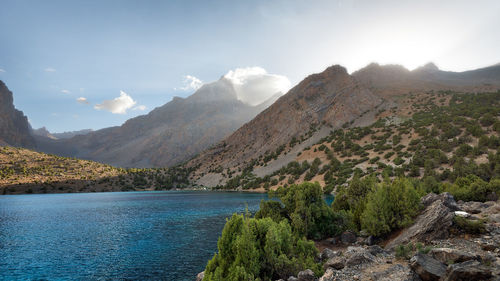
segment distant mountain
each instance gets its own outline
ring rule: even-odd
[[[47,127],[42,127],[38,129],[34,129],[31,131],[32,135],[37,136],[43,137],[51,139],[58,139],[45,128]]]
[[[500,65],[495,65],[470,71],[460,72],[441,71],[435,64],[430,63],[411,71],[399,65],[381,65],[373,63],[366,67],[357,71],[352,74],[358,81],[380,94],[402,94],[409,91],[430,90],[451,90],[475,92],[482,92],[495,90],[500,87]]]
[[[191,179],[198,184],[208,186],[223,184],[233,175],[238,175],[242,170],[250,168],[258,176],[263,177],[290,163],[303,149],[313,145],[332,130],[340,127],[365,126],[372,124],[380,112],[387,112],[399,105],[395,96],[407,95],[412,92],[425,92],[435,90],[453,90],[463,92],[483,92],[500,90],[500,65],[464,72],[449,72],[439,70],[436,65],[430,63],[412,71],[398,65],[385,65],[371,64],[364,68],[349,75],[343,67],[337,65],[328,68],[322,73],[310,75],[252,120],[210,149],[202,153],[186,165],[198,168]]]
[[[11,91],[7,87],[3,81],[0,81],[0,145],[6,145],[32,148],[35,146],[35,142],[30,133],[31,128],[26,117],[22,111],[15,109],[13,102],[13,96]]]
[[[153,110],[149,114],[130,119],[121,126],[108,128],[73,137],[69,139],[53,140],[43,137],[37,137],[38,146],[41,151],[66,156],[72,156],[124,167],[158,167],[175,165],[189,159],[222,139],[250,120],[278,97],[278,94],[257,106],[251,106],[238,100],[234,86],[230,80],[223,77],[219,80],[203,86],[192,95],[186,98],[175,97],[172,101]]]
[[[33,129],[31,133],[35,136],[48,138],[51,139],[55,140],[60,139],[68,139],[78,135],[84,135],[89,133],[93,131],[92,129],[85,129],[76,131],[72,131],[60,133],[52,133],[48,131],[46,127],[42,127],[38,129]]]
[[[51,135],[58,139],[68,139],[78,135],[84,135],[89,133],[93,131],[92,129],[82,129],[84,130],[72,131],[60,133],[52,133]]]

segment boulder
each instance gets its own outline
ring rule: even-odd
[[[370,246],[375,244],[375,240],[374,236],[370,236],[365,239],[365,244]]]
[[[357,239],[355,234],[349,231],[346,231],[341,234],[341,239],[342,243],[348,244],[356,242],[356,238]]]
[[[196,279],[196,281],[202,281],[204,277],[205,273],[203,270],[202,272],[198,273]]]
[[[411,258],[410,262],[410,266],[419,276],[423,281],[427,281],[438,280],[446,274],[447,269],[446,265],[435,259],[425,254],[418,253],[418,254]]]
[[[476,281],[481,280],[489,280],[492,276],[492,271],[487,267],[481,264],[477,261],[471,260],[461,263],[453,264],[448,266],[444,280],[445,281],[465,281],[472,280]]]
[[[367,247],[367,251],[374,256],[375,256],[382,253],[386,253],[386,251],[379,246],[378,245],[375,245]]]
[[[446,264],[455,263],[459,263],[470,260],[475,260],[480,259],[480,256],[476,255],[463,251],[455,249],[447,248],[434,248],[430,250],[429,255],[441,262]]]
[[[291,276],[286,280],[289,281],[298,281],[299,279],[293,276]]]
[[[331,244],[334,245],[337,243],[337,239],[332,237],[332,238],[325,239],[327,240],[325,241]]]
[[[449,229],[453,222],[454,213],[440,200],[435,200],[434,202],[427,206],[423,212],[416,218],[414,224],[402,231],[399,235],[386,245],[386,249],[392,249],[401,244],[406,244],[409,242],[421,242],[428,243],[433,240],[444,239],[449,236]]]
[[[326,248],[321,252],[320,257],[320,259],[323,260],[328,260],[334,257],[339,256],[339,253],[328,248]]]
[[[324,268],[325,270],[329,268],[334,268],[332,269],[340,270],[344,268],[345,266],[345,262],[346,262],[345,258],[340,256],[330,258],[326,263],[325,261]]]
[[[368,250],[361,247],[348,247],[347,251],[345,253],[347,259],[346,262],[346,266],[355,266],[367,263],[368,263],[374,262],[375,258]]]
[[[477,214],[482,212],[485,209],[489,206],[481,202],[468,201],[470,202],[465,202],[460,205],[461,209],[466,212],[473,214]]]
[[[459,206],[452,195],[447,192],[445,192],[440,194],[430,193],[422,197],[421,201],[424,206],[427,207],[429,206],[436,201],[440,201],[447,207],[452,211],[457,211],[461,210]]]
[[[301,271],[298,274],[298,281],[313,281],[315,280],[315,276],[314,272],[310,269],[305,269],[307,270]]]

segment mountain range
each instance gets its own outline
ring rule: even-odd
[[[230,80],[223,77],[218,81],[204,85],[193,94],[186,98],[174,97],[172,101],[153,110],[148,114],[130,119],[120,126],[107,128],[68,138],[52,138],[45,134],[35,136],[38,150],[48,153],[97,161],[121,167],[161,167],[175,165],[187,160],[209,147],[231,133],[272,103],[282,93],[277,93],[269,99],[255,106],[247,104],[239,100],[233,84]]]
[[[395,107],[395,95],[401,95],[438,90],[454,90],[462,92],[474,92],[495,91],[500,88],[500,65],[463,72],[440,71],[434,64],[430,63],[412,71],[398,65],[385,65],[371,64],[364,68],[349,75],[345,68],[337,65],[329,67],[323,72],[309,76],[248,123],[210,149],[205,151],[186,165],[190,167],[199,167],[192,177],[193,182],[206,186],[214,186],[226,183],[228,179],[227,174],[237,174],[246,168],[252,168],[256,176],[265,176],[281,168],[293,160],[298,153],[327,135],[333,129],[352,126],[365,126],[375,122],[377,113]],[[273,154],[279,155],[261,166],[253,167],[258,160]],[[297,145],[295,140],[305,140]]]
[[[465,92],[492,91],[500,88],[500,65],[462,72],[450,72],[440,70],[432,63],[410,71],[399,65],[384,65],[372,64],[351,74],[342,66],[334,65],[319,73],[308,76],[286,94],[278,93],[263,103],[253,106],[239,100],[233,83],[224,77],[217,81],[204,85],[188,98],[175,97],[171,102],[155,109],[148,114],[130,119],[122,125],[94,131],[86,131],[52,134],[43,128],[32,130],[25,115],[14,108],[12,94],[0,80],[0,143],[4,145],[20,146],[58,155],[92,160],[121,167],[157,167],[172,166],[187,161],[187,167],[198,167],[192,178],[198,184],[212,186],[225,182],[219,171],[226,170],[240,171],[257,159],[284,149],[291,155],[325,136],[333,129],[345,126],[363,126],[374,122],[377,112],[394,107],[394,95],[435,90],[453,90]],[[257,175],[263,175],[280,168],[291,160],[285,154],[254,170]]]

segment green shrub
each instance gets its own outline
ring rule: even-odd
[[[318,182],[314,183],[305,182],[298,185],[292,185],[287,188],[281,187],[275,192],[282,203],[294,232],[301,236],[305,236],[311,238],[318,239],[339,234],[343,229],[343,225],[338,222],[343,220],[342,216],[331,209],[326,203],[323,198],[323,193]]]
[[[454,184],[444,183],[440,188],[442,192],[448,192],[454,196],[456,200],[471,201],[477,201],[484,202],[488,200],[488,195],[493,192],[500,193],[500,180],[493,180],[489,183],[474,175],[469,175],[465,177],[460,177],[455,180]]]
[[[377,236],[385,235],[396,229],[404,227],[410,224],[414,216],[416,216],[420,208],[420,198],[417,192],[409,180],[404,178],[398,178],[391,182],[385,181],[381,183],[371,192],[367,196],[367,200],[366,207],[361,216],[361,224],[362,228],[367,230],[371,234]]]
[[[344,210],[349,211],[352,215],[354,224],[355,224],[357,229],[360,229],[361,223],[361,216],[365,209],[366,202],[366,198],[367,194],[371,192],[375,188],[377,181],[375,176],[366,177],[362,179],[356,176],[353,179],[347,187],[343,187],[338,189],[336,196],[332,205],[332,208],[336,211]]]
[[[310,267],[318,276],[322,273],[321,265],[313,261],[318,253],[313,242],[302,239],[292,233],[292,228],[285,219],[278,223],[269,218],[256,219],[246,216],[234,214],[226,223],[218,243],[218,252],[208,263],[205,270],[204,281],[247,280],[271,280],[284,279],[296,274],[300,271]]]
[[[456,228],[470,234],[479,234],[484,233],[486,232],[485,221],[483,220],[473,220],[467,219],[463,217],[457,216],[453,217],[453,222]]]

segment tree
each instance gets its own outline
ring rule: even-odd
[[[420,197],[409,180],[404,178],[398,178],[391,182],[387,180],[377,185],[375,189],[367,195],[367,200],[366,207],[361,217],[361,224],[362,228],[367,230],[371,235],[380,236],[390,233],[392,230],[404,227],[410,224],[413,218],[418,212],[420,208]]]

